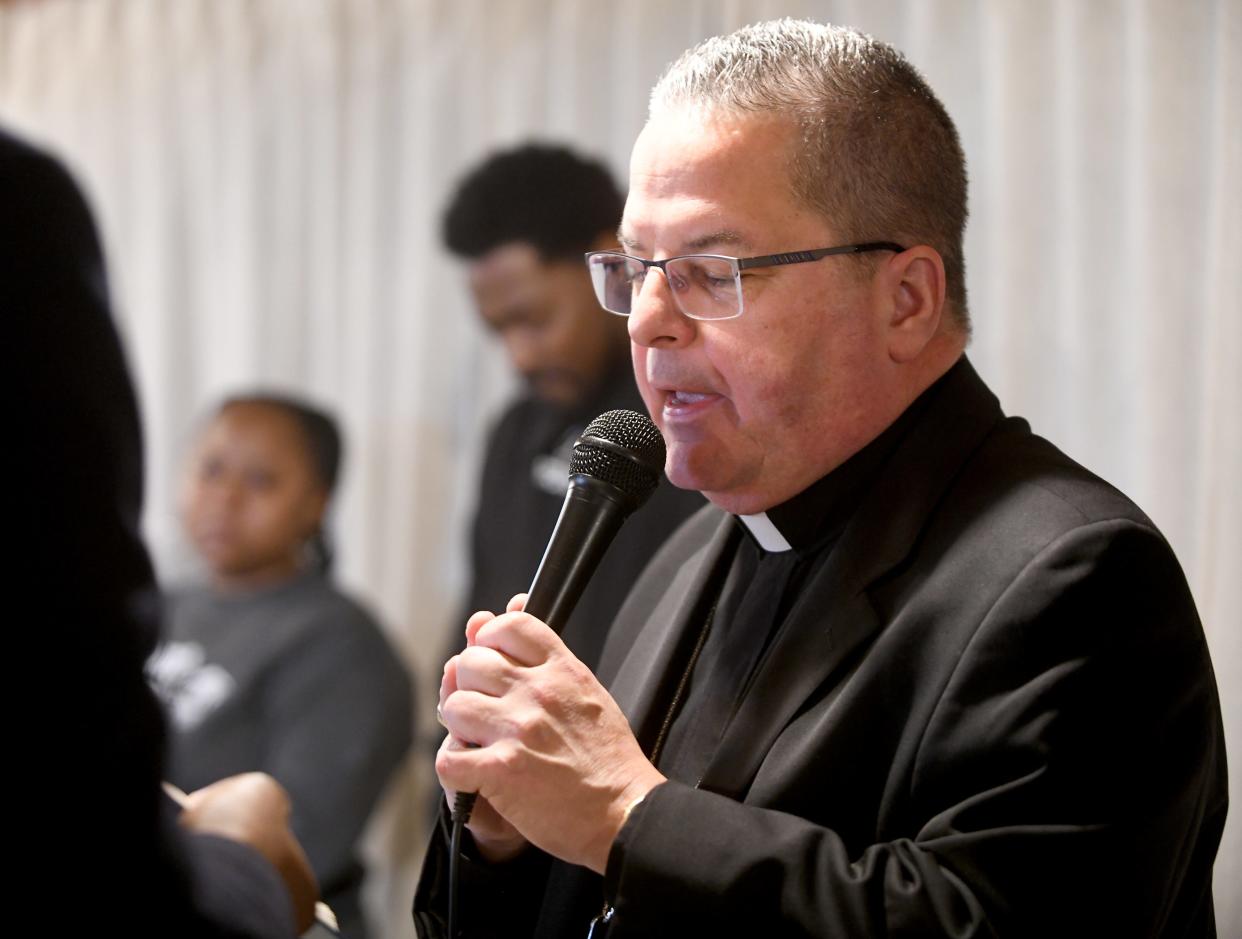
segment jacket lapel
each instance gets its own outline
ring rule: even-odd
[[[721,561],[721,556],[736,530],[736,524],[732,516],[720,513],[714,530],[708,539],[675,570],[657,602],[645,619],[645,624],[632,644],[615,678],[608,683],[611,694],[644,744],[650,746],[651,740],[643,740],[642,730],[652,718],[651,712],[675,678],[669,674],[683,656],[678,655],[690,631],[697,632],[701,625],[696,615],[704,587]]]
[[[772,745],[807,700],[837,672],[883,626],[867,595],[867,587],[908,556],[928,517],[968,457],[1002,417],[998,402],[964,358],[930,399],[927,411],[890,459],[832,551],[827,564],[804,587],[754,679],[701,782],[703,788],[742,800]]]

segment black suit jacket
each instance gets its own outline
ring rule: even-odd
[[[164,731],[160,712],[142,672],[158,632],[158,612],[152,568],[137,529],[142,487],[140,431],[136,402],[109,310],[101,250],[86,205],[71,179],[55,160],[0,131],[0,316],[7,331],[4,374],[13,382],[7,431],[8,481],[3,510],[10,547],[17,549],[6,592],[12,671],[29,682],[25,706],[15,708],[10,743],[23,837],[11,851],[23,872],[8,912],[32,935],[88,935],[117,928],[129,936],[289,936],[295,929],[288,893],[272,867],[253,849],[220,838],[186,835],[175,825],[175,808],[161,792]]]
[[[495,870],[488,890],[506,890],[510,922],[541,936],[580,936],[605,897],[616,909],[608,936],[1196,936],[1214,936],[1210,873],[1226,810],[1225,753],[1214,678],[1192,599],[1174,556],[1152,523],[1128,500],[1001,411],[993,396],[963,360],[932,393],[925,413],[878,476],[820,574],[804,588],[698,787],[669,781],[637,807],[614,845],[604,880],[555,861],[546,875],[527,857],[513,875],[550,878],[537,908],[525,909]],[[708,506],[681,529],[648,568],[615,623],[599,672],[649,748],[691,636],[702,625],[704,586],[722,563],[735,520]],[[462,905],[470,934],[505,930],[476,891]],[[434,852],[423,893],[428,908],[437,870]]]

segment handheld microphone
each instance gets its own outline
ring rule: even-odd
[[[530,587],[524,609],[560,633],[587,584],[627,516],[645,503],[657,487],[665,458],[665,442],[653,422],[644,415],[628,410],[612,410],[598,416],[587,426],[573,448],[566,496],[557,522]]]
[[[524,609],[560,633],[586,585],[626,518],[647,501],[658,485],[665,459],[665,442],[651,419],[631,410],[609,410],[589,423],[573,447],[566,499],[530,588]],[[451,857],[456,858],[461,830],[471,814],[478,793],[458,793],[452,810],[453,840]],[[455,919],[450,909],[450,923]]]

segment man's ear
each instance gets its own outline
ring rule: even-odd
[[[889,356],[896,363],[901,364],[917,359],[940,329],[945,312],[946,281],[943,260],[937,251],[927,245],[917,245],[890,259],[882,269],[877,281],[888,311],[887,335]]]

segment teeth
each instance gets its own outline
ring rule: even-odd
[[[691,404],[706,400],[711,396],[707,394],[679,391],[671,394],[670,398],[673,403],[678,404]]]

